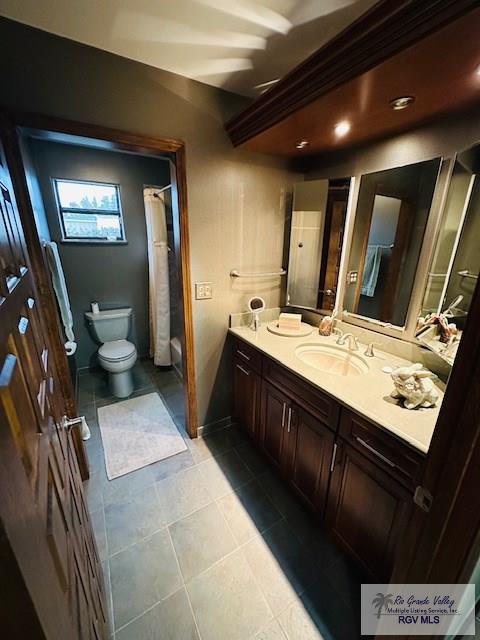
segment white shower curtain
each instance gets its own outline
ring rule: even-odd
[[[149,306],[150,328],[150,355],[154,360],[154,364],[158,366],[166,366],[171,365],[170,336],[170,309],[168,255],[167,234],[164,194],[155,189],[145,188],[144,193],[148,246],[149,274]]]

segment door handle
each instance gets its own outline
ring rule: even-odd
[[[240,370],[246,375],[249,376],[250,374],[250,372],[244,369],[241,365],[237,364],[236,367]]]
[[[390,460],[370,445],[364,440],[356,435],[356,439],[359,444],[368,450],[384,462],[390,466],[390,467],[395,468],[397,465]]]
[[[88,440],[91,435],[90,430],[88,426],[84,416],[80,416],[75,418],[68,418],[65,414],[61,421],[61,426],[65,431],[69,432],[75,427],[80,426],[81,430],[81,434],[82,440]]]
[[[84,417],[83,416],[75,418],[68,418],[65,414],[62,419],[62,425],[63,429],[67,431],[71,431],[74,427],[81,425],[84,419]]]
[[[290,433],[291,429],[291,428],[292,408],[289,405],[288,414],[288,419],[287,428],[287,432]]]
[[[250,360],[250,357],[240,350],[237,350],[238,355],[242,356],[242,357],[248,361]]]
[[[282,416],[282,420],[281,424],[282,428],[284,428],[285,420],[286,407],[286,403],[284,401],[283,406]]]

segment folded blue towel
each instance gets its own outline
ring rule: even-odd
[[[366,296],[373,297],[375,294],[375,290],[377,283],[381,260],[383,251],[385,247],[381,245],[368,245],[366,255],[361,288],[361,294]]]

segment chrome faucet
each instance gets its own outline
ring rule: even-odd
[[[375,346],[379,346],[380,344],[381,343],[374,342],[370,342],[367,347],[364,353],[365,356],[370,357],[374,357],[375,355],[375,353],[373,347]]]
[[[356,351],[359,349],[357,340],[355,336],[351,333],[346,333],[341,336],[337,339],[336,344],[340,345],[344,345],[348,340],[348,350],[352,351]]]

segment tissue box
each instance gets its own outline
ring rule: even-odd
[[[296,330],[300,330],[302,317],[301,314],[286,313],[282,313],[279,315],[278,326],[279,328],[284,329]]]

